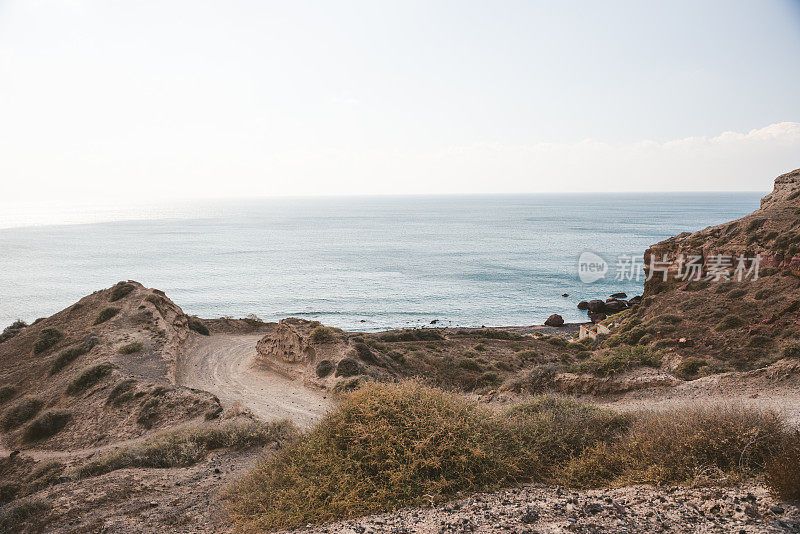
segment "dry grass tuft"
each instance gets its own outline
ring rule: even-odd
[[[140,444],[121,449],[92,460],[77,468],[76,473],[80,478],[101,475],[119,469],[132,467],[143,468],[165,468],[190,466],[205,458],[209,451],[224,448],[241,450],[274,442],[282,443],[296,438],[297,430],[291,422],[285,421],[266,423],[252,421],[242,422],[231,421],[216,425],[194,427],[166,432]]]
[[[72,416],[68,411],[49,410],[36,417],[24,430],[22,435],[23,441],[33,441],[45,439],[51,437],[62,430],[67,424]]]
[[[581,487],[594,487],[614,483],[691,483],[701,481],[734,481],[762,471],[769,458],[780,448],[785,432],[784,424],[777,414],[741,407],[722,407],[716,406],[660,413],[648,412],[637,413],[629,431],[616,440],[596,446],[572,462],[565,471],[565,484]]]
[[[539,400],[503,414],[497,414],[463,398],[413,382],[386,384],[369,382],[343,397],[339,408],[327,416],[317,427],[279,455],[266,460],[228,492],[230,510],[237,527],[248,532],[286,528],[345,517],[352,517],[453,496],[457,491],[483,491],[530,479],[544,480],[554,475],[559,463],[580,452],[584,444],[607,438],[625,426],[624,417],[569,401]],[[567,436],[561,429],[571,418],[584,423]]]
[[[765,482],[771,491],[780,498],[789,501],[800,501],[800,432],[796,432],[787,435],[779,451],[767,461]]]
[[[114,302],[123,298],[135,290],[135,285],[125,282],[120,282],[112,287],[109,299],[110,302]]]
[[[41,410],[43,403],[40,399],[30,396],[26,396],[21,399],[14,405],[7,408],[0,418],[0,428],[5,431],[11,430],[30,420]]]
[[[51,503],[44,498],[30,497],[24,499],[20,499],[4,506],[0,507],[0,532],[4,532],[12,533],[25,531],[25,527],[32,527],[31,523],[37,523],[36,518],[48,513],[52,507]]]
[[[69,384],[66,390],[66,394],[73,396],[81,394],[107,376],[114,370],[117,366],[109,362],[104,362],[85,369],[82,373]]]
[[[51,348],[63,338],[63,333],[55,328],[43,328],[40,332],[33,346],[33,350],[34,354],[39,354]]]
[[[133,342],[122,346],[117,349],[118,354],[125,355],[136,354],[134,353],[140,352],[143,348],[143,342]]]

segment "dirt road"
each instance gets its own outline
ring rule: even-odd
[[[237,402],[257,416],[265,420],[290,419],[303,428],[308,428],[318,421],[330,406],[330,400],[324,392],[313,390],[275,373],[253,367],[252,363],[256,355],[256,344],[262,334],[218,334],[208,337],[194,336],[178,364],[176,371],[176,382],[181,385],[211,392],[219,398],[225,408],[229,408]]]

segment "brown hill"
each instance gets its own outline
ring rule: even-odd
[[[692,233],[684,233],[652,246],[645,254],[645,262],[652,277],[645,284],[644,298],[640,307],[628,314],[619,330],[635,337],[643,332],[649,342],[658,348],[669,349],[676,368],[683,364],[682,373],[690,377],[727,370],[748,370],[766,367],[785,357],[796,358],[794,344],[800,334],[800,177],[799,169],[776,178],[774,191],[763,199],[760,209],[741,219]]]

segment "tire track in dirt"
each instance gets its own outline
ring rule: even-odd
[[[256,343],[263,336],[259,334],[220,334],[207,337],[193,336],[177,365],[176,384],[207,391],[217,396],[227,409],[237,403],[265,421],[284,419],[289,419],[302,428],[309,428],[320,419],[330,406],[330,401],[325,393],[304,386],[301,382],[292,380],[270,371],[254,367],[253,362],[256,357]]]

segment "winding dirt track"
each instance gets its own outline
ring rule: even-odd
[[[209,337],[193,336],[176,369],[176,382],[180,385],[204,390],[215,394],[226,408],[238,403],[263,420],[290,419],[302,428],[308,428],[318,421],[331,404],[324,393],[306,387],[300,382],[291,380],[272,372],[252,366],[256,355],[256,343],[263,336],[258,334],[217,334]]]

